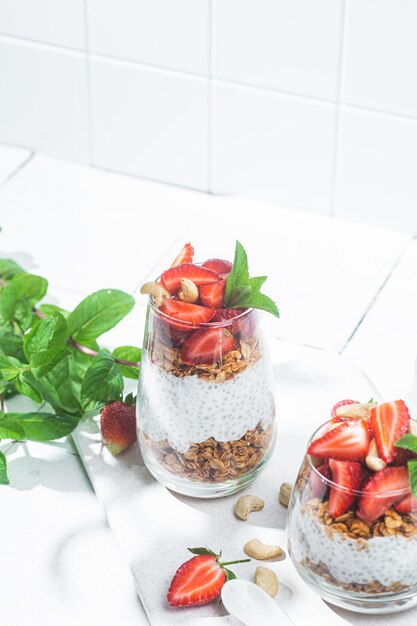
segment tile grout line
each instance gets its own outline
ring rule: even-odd
[[[25,168],[28,163],[32,160],[35,155],[35,151],[31,151],[28,157],[21,162],[4,180],[0,185],[0,188],[4,187],[8,182],[16,176],[19,172]]]
[[[413,242],[417,240],[417,236],[411,236],[410,239],[392,266],[385,278],[379,286],[374,295],[370,301],[363,314],[359,320],[348,338],[342,347],[339,349],[338,354],[342,355],[352,340],[363,323],[379,297],[379,296],[395,272],[400,263],[411,246]]]
[[[339,62],[337,88],[336,90],[337,94],[335,118],[335,133],[333,153],[333,159],[331,180],[330,203],[330,208],[329,215],[335,217],[335,210],[340,154],[341,114],[343,73],[344,69],[346,30],[347,0],[343,0],[343,6],[340,27]]]

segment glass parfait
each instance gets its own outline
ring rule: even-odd
[[[373,508],[378,507],[382,514],[370,523],[365,522],[358,513],[360,499],[364,490],[348,490],[321,473],[318,460],[306,453],[293,491],[289,509],[288,534],[288,547],[291,558],[298,572],[307,584],[325,600],[342,608],[363,613],[388,613],[402,611],[417,604],[417,513],[404,513],[396,510],[398,503],[410,496],[410,487],[378,494],[366,494]],[[346,512],[338,517],[332,517],[329,511],[329,495],[332,489],[342,497],[351,497],[352,504]],[[311,438],[310,443],[316,439],[322,427]],[[407,468],[396,468],[406,474]],[[368,472],[362,465],[361,472]]]
[[[185,495],[208,498],[227,495],[242,489],[259,474],[272,453],[275,431],[272,371],[260,325],[261,312],[251,309],[237,311],[236,317],[196,325],[170,317],[158,309],[150,297],[148,308],[140,371],[137,411],[138,439],[145,464],[154,477],[168,488]],[[199,346],[199,359],[189,357],[195,345]]]

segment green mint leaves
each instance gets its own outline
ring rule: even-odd
[[[226,284],[224,299],[224,307],[229,308],[250,308],[261,309],[279,317],[279,311],[274,301],[270,298],[259,291],[266,280],[267,276],[255,277],[250,278],[247,255],[245,250],[240,242],[236,241],[235,255],[233,265]]]
[[[395,442],[395,446],[405,449],[409,450],[417,454],[417,436],[412,434],[408,433]],[[410,459],[407,464],[409,472],[410,478],[410,482],[412,491],[415,498],[417,498],[417,459]]]

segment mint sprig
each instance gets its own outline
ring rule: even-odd
[[[250,277],[249,272],[247,253],[240,242],[236,241],[235,255],[232,269],[228,277],[225,290],[224,303],[224,308],[252,308],[264,310],[279,318],[279,311],[274,301],[264,294],[259,291],[268,277],[264,276],[256,277]]]
[[[408,433],[395,442],[395,446],[411,451],[417,454],[417,436],[410,433]],[[408,467],[412,492],[415,498],[417,498],[417,459],[410,459],[407,464]]]

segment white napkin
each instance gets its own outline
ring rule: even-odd
[[[145,468],[136,445],[115,459],[102,444],[97,421],[82,422],[74,434],[74,440],[95,490],[105,509],[110,527],[129,561],[139,595],[152,626],[173,626],[177,624],[209,626],[236,626],[240,623],[227,615],[221,604],[215,601],[206,606],[175,610],[166,603],[166,593],[171,579],[178,566],[191,556],[185,548],[205,545],[216,551],[222,549],[225,561],[243,558],[242,546],[250,539],[256,537],[267,543],[279,543],[285,549],[286,510],[278,502],[279,485],[285,481],[294,482],[305,451],[306,443],[313,430],[328,418],[329,408],[338,400],[346,397],[364,401],[379,394],[363,373],[343,358],[323,353],[313,357],[276,366],[274,371],[278,409],[278,437],[274,455],[263,473],[245,492],[260,495],[267,505],[261,512],[253,513],[246,523],[234,518],[233,508],[237,495],[208,501],[174,495],[156,482]],[[323,602],[300,580],[288,557],[285,561],[267,564],[277,572],[280,583],[280,592],[277,601],[295,623],[301,625],[333,626],[340,623],[336,613]],[[390,616],[364,616],[337,610],[349,623],[370,626],[416,626],[417,610]],[[231,567],[238,577],[252,580],[257,561]]]

